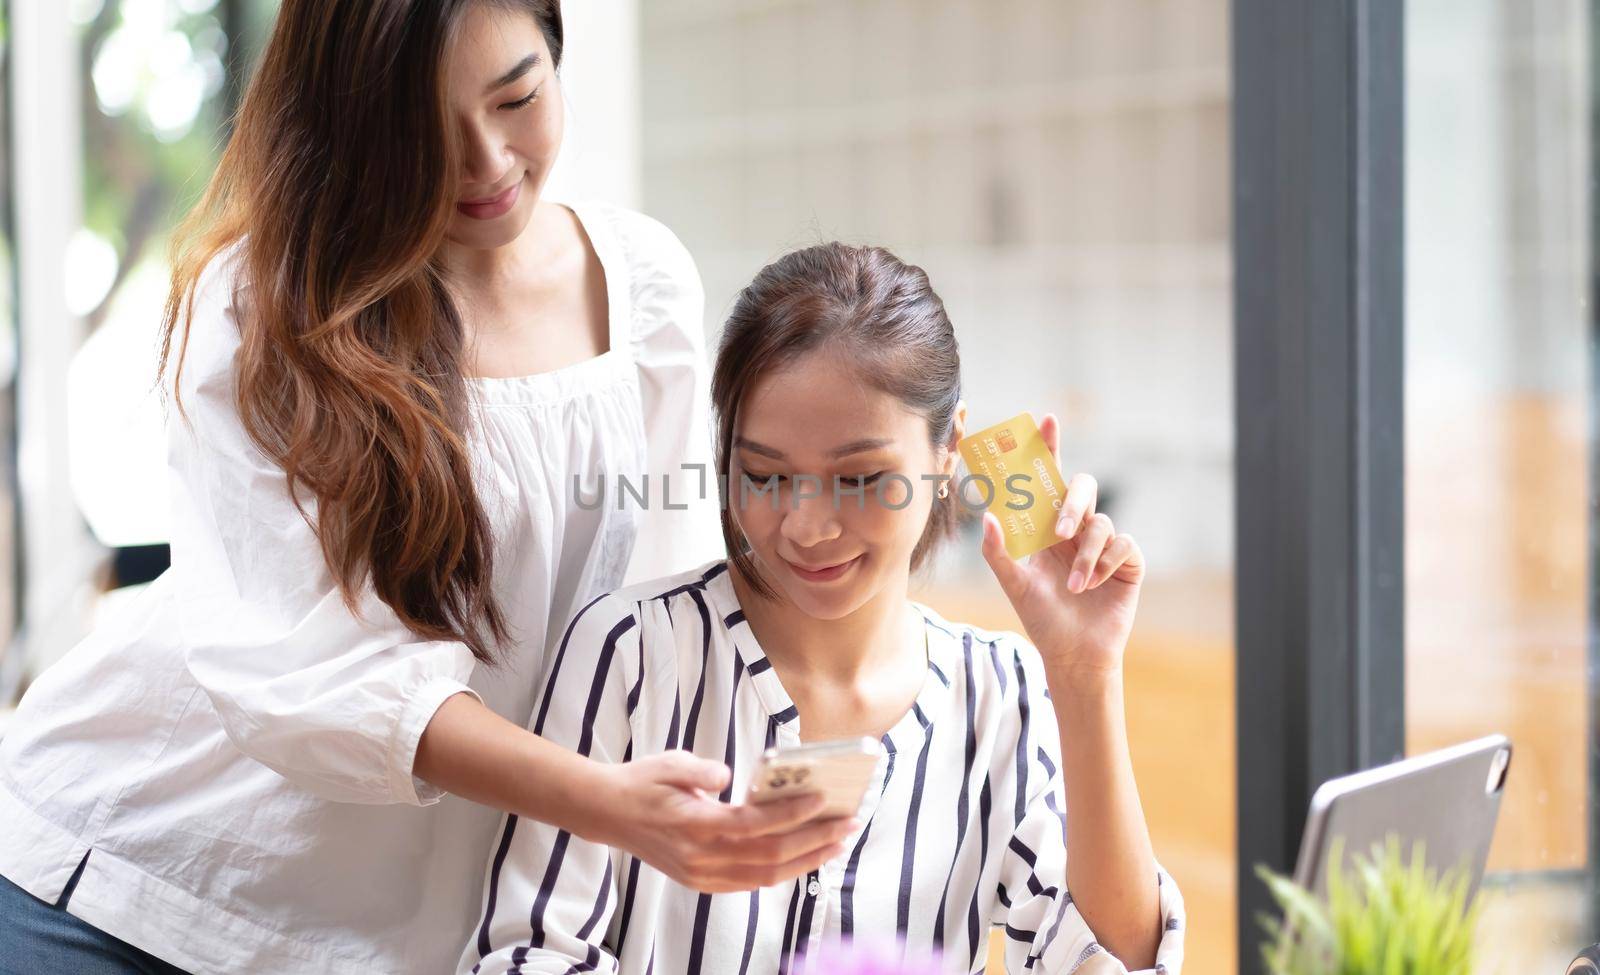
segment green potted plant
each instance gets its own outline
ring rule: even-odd
[[[1460,867],[1441,874],[1427,866],[1421,842],[1413,848],[1409,862],[1403,861],[1398,838],[1391,835],[1385,844],[1373,847],[1370,856],[1354,855],[1348,868],[1330,870],[1326,900],[1261,865],[1256,868],[1284,915],[1280,919],[1264,915],[1260,920],[1269,937],[1261,948],[1267,969],[1273,975],[1474,975],[1474,934],[1481,904],[1469,902],[1469,874]],[[1331,863],[1343,864],[1342,843],[1336,840],[1331,850]]]

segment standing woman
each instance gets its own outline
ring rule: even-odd
[[[759,812],[715,803],[727,768],[677,753],[620,765],[597,765],[524,730],[547,651],[579,608],[625,581],[636,536],[683,566],[721,551],[714,511],[638,511],[582,502],[574,483],[667,472],[710,455],[699,331],[703,299],[692,261],[668,230],[642,216],[602,205],[562,207],[539,198],[561,136],[561,12],[555,0],[286,0],[218,171],[188,230],[167,310],[164,368],[173,385],[169,451],[175,489],[171,567],[126,614],[103,625],[29,689],[0,752],[0,972],[438,972],[450,969],[476,915],[481,873],[502,810],[630,851],[691,886],[726,891],[809,870],[833,853],[848,824],[810,823],[816,800]],[[657,575],[672,565],[641,553],[632,574]]]

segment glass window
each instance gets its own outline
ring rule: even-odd
[[[114,313],[118,296],[138,290],[140,278],[165,270],[165,245],[172,220],[190,208],[214,165],[226,108],[223,95],[229,43],[214,0],[163,3],[81,0],[75,6],[83,60],[90,83],[82,103],[85,178],[84,227],[74,245],[87,257],[82,288],[75,291],[75,311],[88,317],[92,331]]]
[[[1592,37],[1589,6],[1566,0],[1412,0],[1406,5],[1406,368],[1407,748],[1412,753],[1500,730],[1513,738],[1515,755],[1491,857],[1483,931],[1484,970],[1561,971],[1596,935],[1590,826],[1595,820],[1593,676],[1594,427],[1593,312],[1588,299],[1593,242]]]
[[[11,641],[17,627],[20,586],[16,483],[16,398],[17,338],[16,261],[11,193],[13,184],[11,123],[9,109],[11,102],[10,22],[7,0],[0,0],[0,658]]]
[[[1191,915],[1188,967],[1199,972],[1235,968],[1231,302],[1228,5],[1224,0],[1007,0],[744,3],[710,0],[692,5],[641,4],[643,205],[678,232],[701,265],[712,335],[736,293],[764,263],[786,250],[827,239],[881,243],[927,269],[956,322],[974,430],[1025,410],[1064,417],[1064,466],[1099,477],[1106,509],[1144,544],[1152,568],[1127,666],[1130,728],[1139,781],[1159,855],[1183,887]],[[1021,628],[981,558],[975,534],[952,548],[917,596],[952,617],[1004,630]]]
[[[147,581],[165,565],[165,549],[142,549],[167,541],[167,515],[163,415],[154,388],[154,349],[170,276],[168,256],[173,225],[193,206],[213,171],[262,25],[269,22],[275,4],[211,0],[75,0],[71,7],[88,84],[82,94],[84,196],[82,225],[70,242],[68,260],[76,268],[71,310],[86,320],[88,338],[74,358],[67,382],[72,406],[69,445],[74,496],[98,541],[126,556],[113,561],[113,585]]]

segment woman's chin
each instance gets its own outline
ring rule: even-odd
[[[841,600],[837,598],[827,599],[820,599],[814,596],[801,596],[791,593],[791,598],[797,608],[813,619],[831,621],[847,617],[859,606],[858,602]]]
[[[514,221],[515,213],[511,213],[495,221],[479,221],[459,215],[455,216],[446,237],[453,245],[474,250],[493,250],[509,245],[520,237],[527,224],[525,216],[520,222]]]
[[[793,572],[783,582],[783,588],[791,603],[811,618],[822,620],[837,620],[849,616],[868,602],[871,596],[861,571],[864,566],[853,566],[847,576],[830,583],[813,583],[797,577]]]

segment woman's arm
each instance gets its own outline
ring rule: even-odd
[[[1072,675],[1046,662],[1046,675],[1060,732],[1067,820],[1067,881],[1080,912],[1100,943],[1132,970],[1154,965],[1162,930],[1156,862],[1135,782],[1128,746],[1120,673],[1095,682],[1075,682]]]
[[[445,701],[423,733],[416,755],[414,774],[443,790],[476,802],[586,836],[606,832],[599,821],[612,812],[611,790],[604,781],[604,766],[530,732],[497,714],[471,695],[459,694]],[[686,780],[698,775],[701,782],[683,781],[684,788],[719,788],[720,767],[708,762],[699,762],[686,769]]]
[[[470,693],[445,699],[421,735],[412,772],[436,787],[634,855],[686,886],[708,892],[740,891],[791,879],[828,861],[851,828],[848,821],[812,821],[823,803],[818,795],[764,805],[733,805],[717,800],[732,773],[726,766],[680,751],[650,755],[651,743],[632,741],[631,708],[618,703],[640,693],[643,679],[638,673],[624,681],[624,668],[645,655],[633,606],[608,595],[589,604],[574,618],[547,675],[530,728],[522,729],[491,711]]]
[[[475,662],[463,643],[418,639],[367,586],[352,611],[340,592],[315,533],[291,495],[285,472],[262,452],[245,430],[237,410],[235,356],[241,343],[234,296],[237,244],[212,260],[196,288],[180,366],[175,366],[167,429],[173,495],[170,582],[174,588],[187,672],[205,695],[229,741],[243,754],[280,774],[297,787],[328,800],[353,803],[425,805],[439,800],[438,792],[412,776],[413,749],[424,726],[443,701],[465,690]]]
[[[685,886],[708,892],[742,891],[794,878],[826,863],[850,829],[848,822],[814,819],[823,802],[819,795],[755,806],[731,805],[716,800],[730,773],[726,766],[682,752],[659,754],[620,764],[592,760],[507,721],[471,695],[459,694],[444,702],[424,732],[417,751],[414,774],[444,791],[572,833],[590,842],[625,849]]]
[[[480,974],[614,969],[620,946],[607,936],[615,911],[623,857],[609,847],[537,816],[522,816],[514,810],[504,818],[485,867],[484,899],[475,937],[463,949],[457,971]],[[620,762],[635,747],[631,687],[624,660],[637,656],[639,633],[631,608],[608,596],[580,611],[544,679],[535,711],[533,751],[500,750],[515,739],[496,735],[506,729],[490,716],[448,712],[437,719],[445,723],[430,732],[429,756],[501,763],[466,768],[487,777],[522,780],[521,795],[547,788],[558,796],[550,807],[564,819],[569,812],[561,774],[547,780],[542,772],[562,773],[566,758],[550,750],[567,749],[576,761]],[[538,762],[518,775],[519,761]],[[490,755],[474,759],[475,744]],[[445,775],[462,768],[444,763]]]
[[[466,695],[447,700],[424,736],[417,773],[481,801],[505,803],[510,813],[487,864],[483,915],[459,965],[462,972],[605,970],[604,957],[624,950],[612,928],[619,876],[627,852],[706,891],[746,890],[803,874],[836,854],[845,822],[800,824],[821,805],[814,796],[780,810],[723,804],[701,790],[726,785],[727,768],[680,752],[627,760],[661,746],[634,726],[634,709],[640,698],[666,689],[646,687],[647,677],[634,662],[657,659],[650,646],[643,646],[634,605],[607,595],[586,607],[572,622],[567,639],[545,677],[531,732],[514,727]]]
[[[1024,810],[1008,841],[994,847],[1001,850],[1000,910],[992,920],[1004,926],[1007,972],[1052,975],[1068,972],[1179,974],[1182,961],[1185,923],[1183,903],[1176,885],[1149,853],[1148,874],[1134,874],[1135,848],[1142,839],[1148,852],[1142,820],[1125,820],[1109,827],[1082,821],[1110,798],[1101,791],[1116,784],[1080,775],[1068,782],[1074,757],[1063,754],[1060,738],[1072,734],[1057,721],[1061,707],[1036,650],[1022,642],[1011,648],[1019,743],[1026,743],[1027,764],[1018,766],[1018,786],[1027,788]],[[1130,903],[1118,907],[1112,901],[1117,884],[1128,887]],[[1100,853],[1106,864],[1084,870],[1086,859]],[[1120,842],[1111,835],[1123,828],[1133,836]],[[1072,796],[1071,829],[1065,798]],[[1148,893],[1150,904],[1136,903]],[[1097,841],[1108,849],[1096,851]]]
[[[1163,932],[1156,864],[1135,781],[1128,745],[1123,699],[1122,659],[1135,615],[1145,567],[1141,551],[1130,536],[1117,534],[1108,516],[1095,510],[1097,486],[1093,478],[1081,474],[1071,481],[1056,528],[1060,541],[1020,564],[1007,556],[998,521],[991,513],[984,516],[983,553],[1042,658],[1061,740],[1062,776],[1068,813],[1067,870],[1074,903],[1100,943],[1130,968],[1153,965]],[[1047,414],[1039,429],[1054,455],[1059,453],[1059,424]]]

